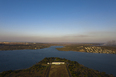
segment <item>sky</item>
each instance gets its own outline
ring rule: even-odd
[[[0,41],[3,42],[31,42],[56,43],[54,42],[61,43],[69,42],[72,43],[102,43],[113,40],[116,40],[116,0],[0,0]]]

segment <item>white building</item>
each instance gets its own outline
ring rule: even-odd
[[[65,62],[55,62],[49,63],[49,62],[46,64],[54,64],[56,65],[59,64],[57,65],[61,64],[65,64]]]

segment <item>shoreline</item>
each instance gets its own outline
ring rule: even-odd
[[[35,50],[36,49],[40,49],[47,48],[51,46],[64,46],[68,44],[61,44],[47,43],[26,43],[12,42],[0,42],[0,51],[11,50],[18,50],[31,49]]]

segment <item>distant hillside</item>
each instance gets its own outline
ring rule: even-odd
[[[13,42],[0,42],[0,50],[17,50],[30,49],[38,49],[47,48],[51,46],[62,46],[66,44],[58,44],[44,43],[27,43]]]

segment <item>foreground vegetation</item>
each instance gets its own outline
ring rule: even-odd
[[[72,61],[65,59],[54,57],[50,57],[52,58],[45,58],[41,61],[33,66],[27,69],[19,70],[11,71],[13,70],[7,71],[3,71],[5,72],[0,73],[0,77],[47,77],[47,74],[49,70],[48,69],[50,65],[47,64],[47,62],[62,61],[66,63],[67,64],[65,64],[68,69],[70,74],[71,74],[72,77],[115,77],[112,75],[105,74],[105,72],[101,72],[91,69],[88,68],[82,65],[75,61]]]
[[[33,66],[27,69],[19,70],[12,71],[14,70],[5,71],[1,73],[0,72],[0,77],[46,77],[47,67],[48,69],[49,65],[40,63],[38,63]]]
[[[64,51],[74,51],[83,52],[96,53],[103,53],[112,54],[116,54],[116,46],[95,46],[98,44],[71,44],[73,45],[68,45],[62,48],[56,48],[57,50]]]

